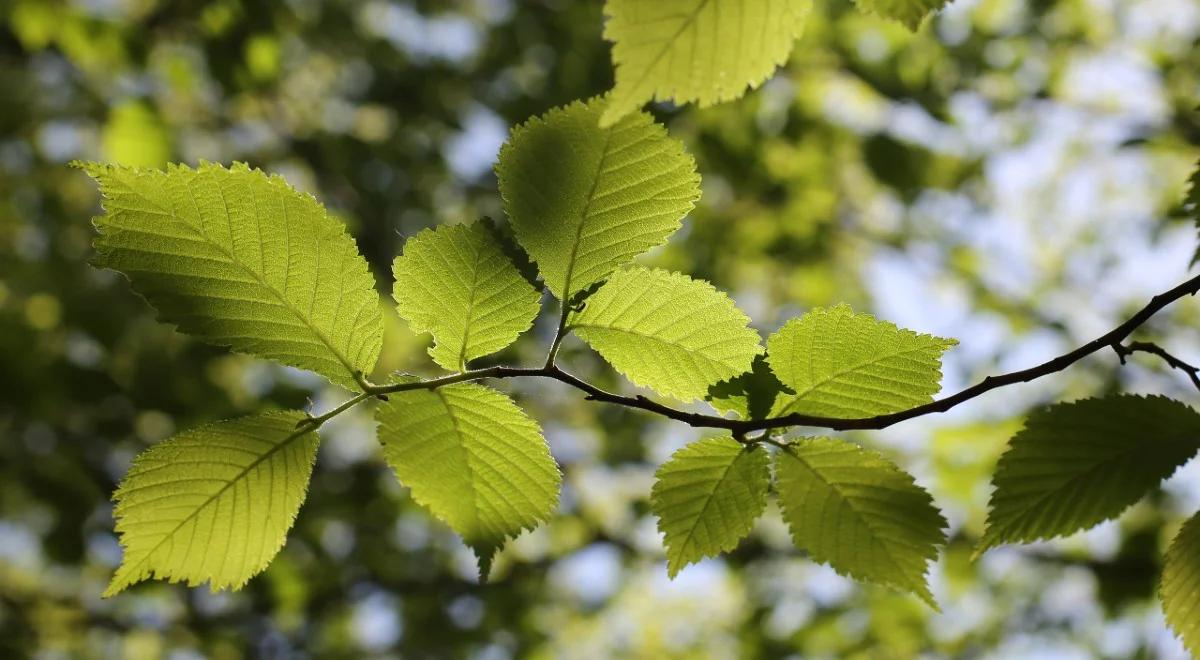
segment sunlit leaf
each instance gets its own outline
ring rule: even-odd
[[[933,606],[934,601],[925,579],[927,563],[937,557],[937,546],[945,543],[946,521],[932,504],[932,498],[906,473],[879,454],[845,441],[826,438],[805,438],[794,442],[776,454],[776,478],[781,508],[796,546],[808,551],[810,557],[856,579],[896,587],[914,593]]]
[[[809,0],[606,0],[604,37],[612,42],[616,83],[602,118],[602,124],[610,126],[652,99],[682,103],[697,102],[702,107],[738,98],[767,79],[787,59],[804,26],[813,2]]]
[[[644,113],[634,113],[607,129],[597,125],[604,101],[595,99],[557,108],[516,128],[502,149],[496,169],[504,205],[519,242],[536,262],[548,289],[564,301],[647,250],[662,243],[674,232],[699,196],[699,180],[693,160],[680,142],[668,136],[664,128]]]
[[[955,341],[905,330],[867,314],[855,314],[846,304],[827,309],[814,309],[800,318],[791,320],[768,339],[768,362],[779,379],[796,393],[777,397],[772,414],[781,415],[792,413],[845,418],[865,417],[898,411],[929,402],[940,387],[940,358]]]
[[[111,596],[144,579],[155,578],[186,582],[190,587],[208,581],[213,590],[242,587],[248,579],[264,569],[280,548],[304,499],[319,439],[311,426],[296,426],[307,417],[302,412],[281,412],[251,416],[201,427],[172,437],[139,455],[114,495],[116,526],[125,555],[104,596]]]
[[[1194,657],[1200,655],[1200,512],[1186,522],[1176,536],[1167,552],[1159,591],[1167,621]]]
[[[393,269],[395,279],[394,294],[400,316],[408,320],[414,332],[431,332],[436,342],[429,352],[434,361],[448,370],[462,371],[469,361],[505,348],[530,327],[539,310],[539,295],[524,278],[489,230],[481,223],[468,226],[445,226],[421,232],[406,242],[403,254],[394,260]]]
[[[568,321],[570,328],[634,383],[682,400],[691,400],[704,396],[710,385],[750,370],[752,358],[762,351],[759,334],[748,326],[748,319],[727,295],[705,282],[662,270],[636,267],[618,272],[586,302],[584,309]]]
[[[356,373],[370,374],[381,350],[383,326],[379,300],[368,267],[342,223],[330,218],[316,200],[289,187],[283,179],[236,163],[231,169],[206,163],[197,170],[172,164],[165,172],[91,163],[80,165],[100,184],[106,215],[96,218],[98,263],[128,275],[134,288],[158,310],[162,319],[205,341],[322,374],[335,383],[356,389]]]
[[[379,433],[385,457],[403,485],[411,489],[412,498],[454,529],[477,553],[483,578],[487,577],[494,554],[509,539],[547,519],[556,507],[561,476],[538,427],[511,399],[499,392],[474,383],[462,383],[431,390],[422,389],[393,393],[378,409]]]
[[[761,449],[747,447],[728,436],[697,441],[674,453],[658,470],[651,496],[651,509],[659,519],[658,528],[664,534],[668,560],[668,573],[672,578],[684,567],[705,557],[732,550],[750,531],[765,507],[770,475],[767,453]]]

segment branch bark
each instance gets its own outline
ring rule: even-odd
[[[1196,276],[1167,291],[1155,296],[1141,309],[1127,320],[1106,333],[1079,347],[1036,366],[989,377],[956,393],[935,401],[898,412],[862,418],[837,418],[796,414],[758,420],[741,420],[680,410],[642,396],[627,396],[606,391],[567,372],[550,361],[542,368],[524,368],[497,366],[468,371],[423,381],[385,385],[364,384],[364,394],[371,396],[385,396],[389,393],[420,389],[435,389],[442,386],[466,381],[528,377],[551,378],[584,392],[587,399],[642,410],[697,427],[729,430],[735,437],[744,438],[747,433],[785,427],[802,426],[835,430],[879,430],[913,418],[942,412],[996,389],[1033,380],[1064,370],[1084,358],[1109,346],[1122,358],[1135,351],[1152,353],[1166,360],[1172,367],[1185,370],[1200,389],[1200,369],[1182,361],[1155,345],[1144,342],[1123,343],[1132,333],[1165,307],[1182,298],[1200,292],[1200,276]]]

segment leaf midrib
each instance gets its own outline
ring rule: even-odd
[[[871,532],[873,539],[884,549],[884,554],[892,565],[898,576],[904,576],[905,570],[903,566],[894,555],[886,535],[882,535],[863,515],[855,506],[852,498],[848,497],[835,483],[827,479],[820,471],[816,469],[796,451],[786,449],[783,453],[794,459],[810,472],[814,477],[822,482],[842,500],[860,523]],[[906,577],[901,581],[894,582],[908,588],[913,588],[924,600],[928,586],[921,584],[915,586],[907,581]],[[879,576],[879,580],[890,581]]]
[[[639,89],[658,65],[662,58],[671,48],[680,35],[694,23],[700,13],[708,4],[710,0],[701,0],[697,5],[684,19],[673,35],[663,41],[663,46],[644,69],[642,74],[631,89]],[[653,90],[653,94],[657,95],[657,90]]]
[[[819,381],[814,383],[807,388],[792,395],[791,399],[781,410],[780,415],[788,414],[796,404],[804,402],[807,396],[815,392],[829,383],[860,370],[877,364],[885,360],[929,349],[929,346],[919,346],[892,353],[881,355],[831,374]]]
[[[725,467],[720,476],[716,481],[706,497],[704,505],[688,530],[686,537],[681,545],[681,550],[691,544],[696,529],[700,520],[704,517],[715,498],[717,492],[728,477],[733,468],[743,457],[744,451],[740,447],[737,453]],[[675,570],[677,572],[683,567],[678,565]]]
[[[565,308],[572,296],[571,283],[578,255],[583,229],[587,223],[592,205],[610,147],[615,128],[611,127],[605,129],[605,139],[587,195],[584,206],[580,213],[579,222],[575,229],[575,236],[568,259],[563,288],[562,300]]]

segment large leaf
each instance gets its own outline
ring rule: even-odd
[[[635,267],[615,273],[607,283],[588,299],[583,310],[569,320],[569,327],[634,383],[682,400],[691,400],[704,396],[710,385],[748,371],[754,357],[762,351],[759,334],[748,326],[748,317],[736,308],[730,298],[707,283],[664,270]]]
[[[356,389],[356,373],[370,374],[381,350],[383,327],[379,302],[372,277],[343,225],[330,217],[314,198],[291,189],[284,180],[237,163],[230,169],[206,163],[197,170],[173,165],[166,172],[86,163],[82,167],[99,182],[107,214],[96,219],[98,264],[126,273],[138,292],[157,308],[162,318],[201,340],[320,373],[335,383]]]
[[[911,30],[917,30],[926,16],[944,7],[950,0],[854,0],[859,8],[866,12],[899,21]]]
[[[807,550],[811,557],[857,579],[896,587],[913,592],[932,605],[933,599],[925,580],[927,562],[936,558],[936,546],[945,543],[945,520],[933,505],[931,497],[907,474],[881,455],[848,442],[826,438],[806,438],[793,443],[776,455],[776,476],[781,508],[796,546]]]
[[[1160,483],[1200,449],[1200,415],[1184,404],[1166,398],[1116,395],[1055,405],[1032,413],[999,461],[993,481],[995,489],[990,502],[987,526],[979,551],[1007,542],[1027,542],[1074,533],[1116,516]]]
[[[505,348],[530,327],[539,310],[539,294],[523,277],[491,232],[481,222],[469,226],[459,225],[425,230],[408,240],[402,253],[392,264],[395,278],[394,294],[400,316],[406,319],[415,332],[431,332],[436,342],[429,352],[434,361],[448,370],[463,371],[469,361]]]
[[[154,577],[196,585],[208,581],[214,591],[225,587],[239,588],[266,566],[279,550],[304,499],[319,439],[311,426],[297,427],[307,416],[295,411],[255,415],[205,426],[176,435],[139,455],[114,495],[116,524],[125,555],[104,596],[111,596],[144,579]]]
[[[741,97],[748,87],[756,87],[787,59],[801,32],[813,2],[807,0],[606,0],[604,37],[612,42],[616,84],[602,119],[605,126],[616,122],[652,99],[678,103],[697,102],[703,107]]]
[[[1194,657],[1200,657],[1200,512],[1185,523],[1173,541],[1167,553],[1160,588],[1160,594],[1166,619]]]
[[[427,390],[414,390],[391,394],[378,410],[379,432],[386,460],[416,501],[455,530],[478,555],[482,577],[487,576],[494,553],[506,540],[550,517],[556,505],[561,476],[538,427],[511,399],[499,392],[477,384],[463,383]]]
[[[799,319],[791,320],[768,339],[768,361],[773,371],[795,394],[777,396],[773,413],[777,415],[793,413],[845,418],[865,417],[898,411],[929,402],[940,387],[940,357],[956,341],[912,332],[865,314],[856,314],[846,304],[827,309],[814,309]]]
[[[547,287],[564,302],[652,247],[663,244],[699,198],[699,180],[692,157],[645,113],[634,113],[608,129],[597,124],[604,101],[595,99],[557,108],[514,129],[510,139],[501,150],[497,170],[501,195],[518,241],[537,263]]]
[[[651,509],[659,519],[658,528],[664,535],[668,559],[668,573],[672,578],[684,567],[705,557],[732,550],[750,531],[765,507],[770,475],[768,457],[764,450],[746,446],[727,436],[698,441],[679,450],[658,469],[651,497]]]

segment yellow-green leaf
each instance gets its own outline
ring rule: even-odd
[[[358,375],[372,372],[381,349],[383,325],[379,301],[371,274],[343,224],[330,217],[312,196],[295,191],[282,179],[237,163],[230,169],[207,163],[196,169],[172,164],[165,172],[91,163],[80,166],[99,183],[107,213],[96,219],[98,264],[127,274],[134,288],[156,308],[163,320],[204,341],[322,374],[333,382],[355,390]]]
[[[673,578],[682,568],[703,558],[732,550],[750,531],[765,508],[770,474],[768,456],[761,448],[748,447],[727,436],[697,441],[677,451],[657,471],[650,502],[652,510],[658,519],[658,528],[664,535],[668,559],[668,575]]]
[[[636,267],[617,272],[596,293],[589,297],[583,310],[569,319],[568,326],[619,371],[635,383],[686,401],[704,396],[710,385],[748,371],[754,357],[762,351],[759,334],[748,326],[749,319],[737,308],[729,297],[705,282],[663,270]]]
[[[634,113],[607,129],[597,125],[604,101],[596,99],[557,108],[516,128],[501,150],[497,167],[500,191],[517,240],[537,264],[547,287],[564,302],[635,257],[665,242],[699,198],[699,180],[694,161],[679,141],[668,136],[665,129],[644,113]]]
[[[214,591],[225,587],[239,588],[266,566],[280,549],[305,496],[319,439],[311,426],[297,427],[307,415],[294,411],[256,415],[217,423],[180,433],[140,454],[114,494],[116,526],[125,555],[104,596],[113,596],[138,581],[153,577],[195,586],[207,581]]]
[[[537,424],[506,395],[478,384],[462,383],[429,390],[420,389],[394,393],[378,408],[379,434],[385,458],[403,484],[410,489],[413,499],[455,530],[478,555],[482,577],[486,579],[494,554],[505,541],[549,518],[557,503],[561,476]]]
[[[905,330],[867,314],[856,314],[846,304],[827,309],[814,309],[802,317],[790,321],[768,339],[768,362],[779,379],[796,393],[776,397],[773,415],[794,413],[843,418],[859,418],[898,411],[929,402],[940,387],[940,357],[955,341]]]
[[[393,262],[394,294],[400,316],[407,320],[414,332],[431,332],[436,342],[429,352],[434,361],[447,370],[464,371],[468,361],[502,350],[530,327],[539,310],[540,295],[523,277],[491,232],[481,223],[425,229],[406,242],[403,254]]]
[[[616,83],[602,118],[603,125],[611,125],[653,99],[682,103],[697,102],[702,107],[738,98],[767,79],[779,65],[785,63],[803,29],[813,2],[809,0],[606,0],[604,37],[612,42]]]
[[[1200,512],[1184,523],[1167,552],[1159,591],[1166,619],[1193,656],[1200,657]]]
[[[913,592],[932,606],[935,604],[925,578],[928,562],[936,558],[938,546],[944,544],[946,521],[936,509],[928,493],[916,485],[912,477],[875,451],[865,450],[850,442],[826,438],[803,438],[776,454],[776,475],[780,505],[796,546],[808,551],[810,557],[856,579],[886,585]]]

